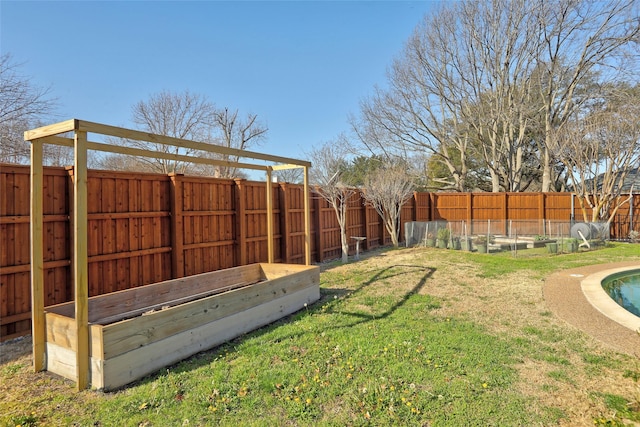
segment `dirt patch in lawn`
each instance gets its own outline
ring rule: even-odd
[[[0,365],[17,359],[21,357],[26,355],[30,355],[32,348],[32,342],[30,336],[23,336],[15,339],[0,343]]]

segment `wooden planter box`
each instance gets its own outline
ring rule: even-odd
[[[319,267],[283,264],[252,264],[158,283],[89,298],[90,385],[94,388],[107,390],[120,387],[162,368],[288,315],[319,299]],[[74,303],[70,302],[45,308],[46,338],[46,370],[76,381],[76,333],[74,315]]]
[[[544,247],[549,243],[556,243],[556,240],[554,239],[547,239],[543,240],[534,240],[532,246],[534,248],[540,248]]]

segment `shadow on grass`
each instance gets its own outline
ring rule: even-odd
[[[327,310],[328,314],[333,312],[355,317],[361,319],[353,323],[339,327],[349,327],[366,322],[386,318],[404,305],[410,297],[420,292],[436,270],[435,268],[412,265],[396,265],[379,270],[374,270],[375,272],[371,278],[363,282],[354,289],[324,289],[320,291],[325,295],[321,295],[321,299],[315,305],[321,305],[329,300],[334,299],[334,295],[344,301],[357,296],[378,281],[382,279],[390,279],[390,278],[413,274],[417,270],[425,272],[412,288],[403,294],[398,296],[398,300],[386,310],[378,314],[370,314],[352,311],[338,310]],[[388,274],[398,268],[403,269],[392,274]]]
[[[200,352],[173,365],[168,366],[150,375],[117,390],[121,390],[152,382],[165,375],[169,372],[178,373],[187,372],[211,363],[220,357],[225,357],[234,352],[236,347],[248,339],[266,334],[282,326],[296,321],[308,316],[321,313],[326,314],[337,314],[354,317],[355,321],[327,328],[324,330],[349,328],[364,323],[386,318],[403,306],[414,295],[421,291],[436,269],[428,267],[412,265],[398,265],[379,269],[375,269],[365,273],[374,273],[371,277],[361,283],[353,289],[333,288],[321,288],[321,298],[316,302],[309,306],[267,325],[247,333],[211,349]],[[414,286],[403,294],[393,294],[398,299],[382,313],[370,314],[342,310],[331,308],[327,309],[327,304],[331,305],[335,302],[343,302],[356,297],[380,280],[415,274],[416,270],[424,272]],[[279,336],[274,343],[296,338],[312,332],[300,330],[284,336]]]

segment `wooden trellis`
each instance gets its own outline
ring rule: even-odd
[[[72,267],[75,307],[76,384],[78,390],[86,389],[89,383],[90,362],[88,284],[87,225],[87,154],[89,150],[169,160],[264,171],[266,175],[267,224],[268,244],[268,263],[274,263],[273,222],[273,206],[271,180],[272,171],[281,169],[300,168],[304,169],[305,253],[305,263],[310,266],[310,227],[308,173],[310,162],[170,137],[80,120],[74,119],[26,131],[25,140],[31,143],[31,292],[32,314],[33,365],[36,372],[45,369],[45,354],[46,332],[44,304],[43,215],[43,145],[48,144],[72,147],[74,151],[73,204],[73,256]],[[249,159],[248,163],[210,159],[205,156],[174,154],[90,141],[88,134],[92,134],[155,143],[185,149]],[[257,161],[270,162],[269,166],[251,162]],[[64,136],[71,133],[72,137]]]

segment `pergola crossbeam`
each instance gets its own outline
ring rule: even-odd
[[[310,162],[285,157],[270,155],[262,153],[226,147],[204,142],[199,142],[162,135],[155,134],[87,121],[73,119],[67,121],[52,125],[45,126],[25,132],[25,140],[31,141],[40,138],[57,135],[71,131],[81,131],[132,140],[149,142],[225,155],[236,156],[240,158],[247,158],[275,163],[284,163],[310,167]]]
[[[88,141],[86,145],[88,150],[114,153],[140,157],[150,157],[160,159],[178,161],[217,166],[233,167],[242,169],[246,169],[266,171],[269,166],[248,163],[228,161],[223,160],[206,158],[189,155],[185,155],[147,150],[138,148],[126,147],[96,142]],[[53,145],[73,147],[74,143],[72,139],[63,137],[53,136],[42,137],[42,141]],[[295,166],[299,168],[304,166]]]

